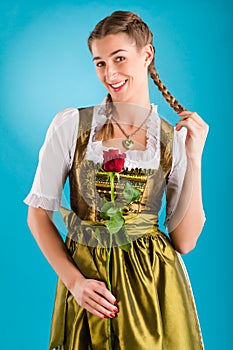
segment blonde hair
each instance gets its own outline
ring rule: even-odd
[[[92,52],[92,42],[96,39],[100,39],[110,34],[125,33],[135,42],[137,47],[141,48],[146,45],[149,44],[153,45],[153,35],[151,31],[147,25],[136,13],[127,11],[115,11],[109,16],[103,19],[96,25],[94,29],[89,36],[88,41],[88,46],[90,51]],[[161,81],[154,65],[154,56],[153,59],[148,67],[148,73],[163,96],[172,108],[177,112],[180,112],[186,109],[174,98],[168,90],[166,86]],[[105,140],[107,136],[113,137],[112,112],[112,101],[111,96],[109,93],[106,100],[106,109],[107,119],[106,123],[100,131],[98,137],[103,137],[103,135]]]

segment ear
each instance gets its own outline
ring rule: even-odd
[[[152,45],[150,44],[148,44],[144,46],[144,52],[145,62],[147,66],[149,66],[153,59],[154,55],[154,49]]]

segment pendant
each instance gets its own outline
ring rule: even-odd
[[[134,141],[130,139],[125,139],[127,140],[123,140],[123,146],[127,149],[129,149],[133,147],[134,143]]]

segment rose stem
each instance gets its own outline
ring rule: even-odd
[[[114,193],[114,182],[115,174],[114,172],[110,172],[109,175],[110,180],[111,196],[111,202],[115,203],[114,202],[115,198]]]
[[[106,265],[107,275],[107,286],[109,290],[110,291],[111,291],[111,287],[110,272],[110,261],[112,245],[112,234],[110,233],[109,249],[107,251],[107,261]],[[115,174],[114,172],[110,172],[109,175],[110,182],[111,196],[111,202],[115,203],[114,202],[115,198],[114,193],[114,180]],[[111,333],[111,320],[112,319],[108,318],[108,336],[109,334],[108,342],[109,350],[112,350]]]
[[[112,235],[110,232],[110,239],[109,246],[110,246],[108,250],[107,248],[107,261],[106,265],[107,275],[107,286],[110,292],[111,290],[110,272],[110,259],[111,255],[112,239]],[[112,350],[111,332],[111,318],[109,318],[107,319],[108,325],[108,344],[109,350]]]

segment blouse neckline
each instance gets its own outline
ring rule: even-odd
[[[146,146],[145,150],[127,150],[124,152],[126,155],[125,162],[125,166],[130,169],[138,167],[140,161],[140,166],[146,169],[150,169],[152,168],[157,169],[159,165],[160,157],[160,131],[161,121],[159,116],[157,112],[157,105],[151,104],[152,111],[148,119],[145,124],[146,128]],[[109,148],[102,145],[102,141],[93,141],[94,135],[96,131],[100,129],[106,120],[105,107],[105,102],[100,105],[94,107],[92,124],[90,136],[86,152],[86,159],[94,161],[96,163],[103,163],[103,150],[108,150]],[[116,147],[110,147],[113,149],[120,150]]]

